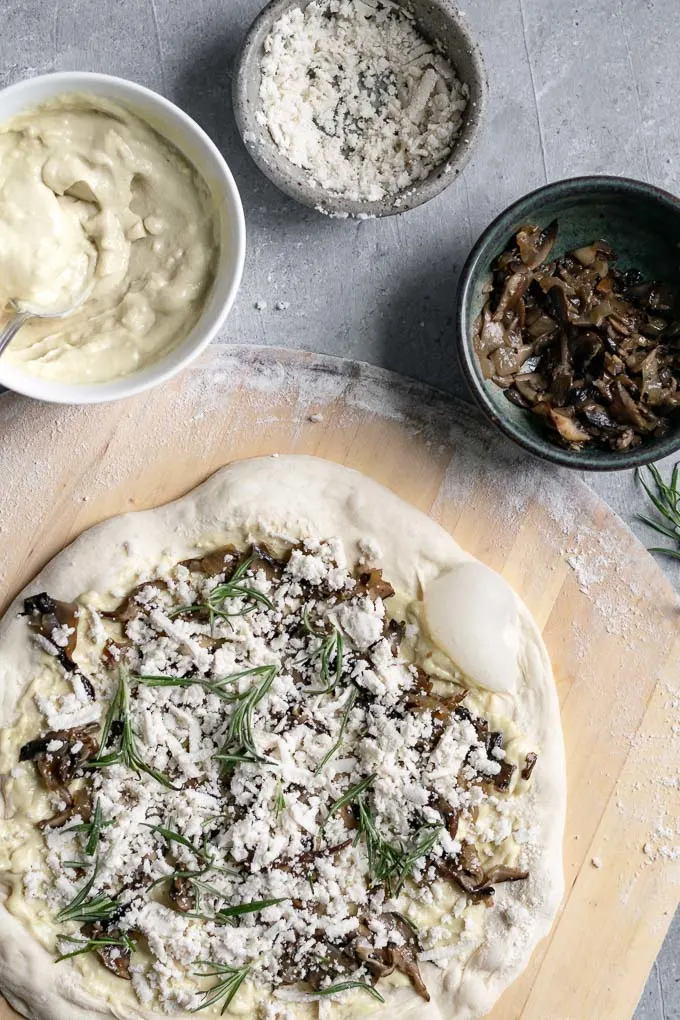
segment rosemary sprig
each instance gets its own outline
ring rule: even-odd
[[[140,755],[130,717],[130,694],[127,674],[122,668],[119,672],[119,681],[117,690],[109,706],[103,727],[100,742],[100,752],[105,750],[114,722],[122,727],[119,750],[98,756],[88,763],[88,767],[102,768],[117,764],[122,764],[138,773],[143,772],[149,775],[162,785],[173,790],[177,789],[172,783],[168,776],[146,764]]]
[[[444,826],[423,826],[416,835],[414,845],[408,850],[404,852],[397,864],[394,875],[389,876],[388,880],[394,895],[399,895],[405,881],[412,873],[418,861],[426,857],[437,843],[442,833]]]
[[[56,962],[60,962],[76,956],[92,952],[102,947],[120,947],[128,949],[131,953],[135,951],[136,945],[133,940],[126,935],[123,935],[119,938],[100,936],[96,938],[84,939],[63,934],[59,934],[56,938],[78,945],[81,947],[69,952],[61,954],[56,958]]]
[[[93,826],[93,821],[80,823],[63,830],[64,834],[72,832],[81,832],[90,834]],[[115,824],[114,820],[112,818],[111,820],[101,821],[100,825],[100,829],[109,827]]]
[[[412,873],[418,861],[427,856],[441,836],[443,826],[423,826],[416,835],[414,844],[409,848],[393,844],[383,838],[377,829],[374,817],[362,798],[358,800],[359,823],[359,832],[364,835],[370,872],[377,881],[384,883],[390,896],[398,896],[406,880]]]
[[[358,815],[358,831],[355,843],[363,836],[365,841],[369,871],[375,880],[385,884],[390,895],[398,895],[419,860],[428,855],[440,837],[443,827],[423,826],[418,832],[413,846],[409,848],[391,843],[380,834],[376,825],[374,816],[366,802],[365,794],[376,778],[375,772],[347,791],[330,806],[326,821],[344,806],[354,802]]]
[[[255,762],[268,760],[257,751],[253,730],[253,711],[270,689],[277,672],[277,666],[264,666],[254,668],[246,672],[251,675],[263,677],[259,683],[255,683],[246,691],[232,698],[236,703],[228,724],[226,739],[220,752],[214,757],[221,762],[225,770],[240,762]]]
[[[195,685],[199,685],[204,686],[205,682],[201,677],[168,677],[160,675],[149,675],[131,674],[129,679],[143,686],[154,687],[189,687]]]
[[[84,833],[88,836],[84,852],[89,857],[94,857],[98,850],[102,829],[114,825],[114,820],[103,820],[99,797],[96,802],[92,817],[89,822],[79,823],[63,831],[67,833],[75,832]],[[63,861],[64,866],[86,868],[92,863],[88,861]]]
[[[370,787],[377,777],[377,773],[373,773],[354,786],[349,788],[343,795],[331,804],[326,821],[327,821],[343,807],[359,799],[364,792]]]
[[[337,738],[335,742],[329,750],[315,771],[315,775],[319,774],[334,755],[341,748],[345,731],[348,723],[350,714],[358,696],[357,688],[353,686],[348,696],[343,713]]]
[[[353,989],[362,989],[368,993],[379,1002],[384,1003],[385,1000],[375,987],[362,980],[348,980],[321,989],[314,994],[314,998],[328,996]]]
[[[194,972],[195,977],[205,977],[214,976],[221,979],[213,986],[202,993],[204,1000],[199,1006],[190,1011],[197,1012],[224,999],[221,1011],[221,1016],[226,1011],[254,966],[251,963],[237,969],[224,964],[220,964],[209,961],[197,961],[197,966],[213,968],[199,972]]]
[[[674,558],[680,559],[680,489],[678,484],[680,476],[680,463],[676,462],[671,475],[670,484],[665,483],[657,467],[653,464],[649,465],[648,469],[656,490],[647,482],[641,469],[637,469],[637,476],[651,502],[666,523],[654,519],[642,514],[637,515],[638,519],[659,533],[672,540],[679,547],[675,549],[668,547],[650,547],[649,551],[654,552]]]
[[[212,864],[212,857],[208,851],[205,842],[202,848],[197,848],[189,839],[178,832],[162,825],[154,825],[147,823],[142,823],[145,827],[149,828],[154,832],[162,836],[167,842],[179,844],[187,848],[201,861],[208,864]]]
[[[385,883],[391,890],[391,878],[396,872],[399,866],[401,856],[400,850],[382,837],[375,824],[374,816],[365,803],[364,798],[362,797],[357,801],[359,834],[364,836],[368,861],[369,872],[377,881]]]
[[[94,884],[97,873],[97,865],[95,864],[92,875],[75,896],[71,902],[58,913],[56,918],[57,922],[73,921],[81,923],[103,922],[110,921],[119,908],[118,902],[104,894],[88,898]]]
[[[250,913],[257,912],[271,906],[287,901],[289,897],[275,898],[249,902],[228,907],[218,910],[215,916],[215,920],[228,924],[233,924],[235,918]]]
[[[312,626],[306,606],[302,614],[303,626],[309,635],[324,639],[318,651],[320,661],[319,674],[323,689],[308,691],[310,695],[330,693],[336,685],[341,682],[343,669],[344,643],[342,632],[333,623],[331,634]],[[334,670],[331,664],[335,663]]]
[[[248,668],[229,675],[209,681],[197,676],[193,677],[167,677],[160,675],[144,675],[132,674],[130,679],[144,686],[155,687],[188,687],[197,685],[214,694],[227,700],[235,700],[236,697],[231,690],[226,689],[230,685],[234,684],[243,677],[252,674],[262,668]]]
[[[243,579],[248,569],[255,558],[255,554],[251,553],[239,566],[234,572],[229,580],[215,586],[208,595],[206,601],[177,607],[167,614],[171,618],[186,613],[208,612],[211,630],[216,618],[227,618],[245,615],[255,610],[261,604],[273,611],[274,606],[270,599],[254,587],[243,583]],[[235,598],[243,599],[245,604],[243,608],[236,612],[230,612],[223,607],[228,600]]]
[[[280,778],[277,781],[277,785],[274,805],[275,811],[275,815],[277,819],[283,810],[285,809],[286,803]]]

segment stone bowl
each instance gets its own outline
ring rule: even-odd
[[[304,8],[313,0],[271,0],[254,21],[247,34],[238,58],[233,81],[233,103],[237,125],[247,150],[262,172],[281,190],[301,203],[335,218],[372,218],[396,214],[416,207],[433,198],[454,182],[467,162],[481,129],[485,113],[488,84],[481,52],[452,0],[395,0],[413,15],[418,28],[426,39],[438,42],[455,69],[460,80],[469,88],[469,99],[461,132],[448,159],[425,179],[397,195],[388,196],[378,201],[358,201],[330,193],[315,185],[308,172],[292,163],[275,145],[267,129],[257,122],[257,113],[260,107],[259,93],[261,76],[260,65],[266,39],[276,21],[292,8]]]
[[[473,396],[491,422],[531,454],[563,466],[580,470],[604,471],[623,470],[647,464],[680,450],[680,421],[664,437],[647,439],[635,449],[620,451],[588,448],[573,450],[556,445],[543,428],[540,418],[510,403],[500,388],[483,377],[473,344],[473,326],[484,305],[493,262],[507,247],[521,225],[531,223],[545,228],[554,218],[559,222],[558,240],[553,250],[555,257],[600,238],[610,243],[618,255],[617,268],[637,268],[647,279],[668,282],[678,281],[680,271],[680,200],[667,192],[642,182],[617,177],[589,176],[549,184],[523,197],[498,216],[484,231],[472,250],[461,274],[457,299],[456,336],[459,361]]]

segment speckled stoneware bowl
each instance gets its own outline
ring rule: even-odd
[[[631,451],[615,452],[593,448],[574,451],[560,447],[550,440],[537,417],[510,403],[500,388],[483,377],[473,346],[473,325],[483,306],[492,263],[506,248],[522,224],[532,223],[544,227],[557,217],[559,224],[558,241],[553,251],[556,256],[600,238],[611,244],[618,255],[617,268],[638,268],[649,279],[680,282],[680,201],[669,193],[641,182],[618,177],[594,176],[562,181],[547,185],[527,195],[511,206],[489,225],[476,243],[463,269],[459,285],[456,322],[459,359],[473,394],[490,420],[511,438],[535,456],[572,468],[597,471],[622,470],[652,462],[680,450],[680,422],[663,439],[651,439]]]
[[[460,135],[449,158],[426,179],[401,193],[396,204],[394,196],[371,202],[362,202],[330,194],[312,183],[308,173],[291,162],[274,144],[268,131],[259,124],[256,117],[260,104],[261,61],[265,41],[276,21],[291,8],[305,8],[312,0],[272,0],[260,13],[248,31],[237,62],[233,84],[233,101],[236,121],[245,145],[256,164],[282,191],[304,204],[332,217],[381,217],[407,211],[432,199],[454,182],[467,162],[482,125],[485,113],[488,84],[481,52],[452,0],[394,0],[413,15],[420,32],[428,39],[438,42],[454,67],[459,78],[469,88],[469,101]]]

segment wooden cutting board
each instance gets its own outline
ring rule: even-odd
[[[7,395],[0,399],[0,478],[3,484],[0,523],[0,576],[4,606],[53,554],[91,524],[123,511],[151,507],[181,495],[229,461],[258,455],[295,452],[327,457],[372,476],[436,519],[470,552],[503,574],[527,603],[541,627],[554,664],[562,709],[569,777],[569,805],[565,840],[566,900],[551,937],[539,946],[527,971],[506,994],[491,1016],[500,1020],[630,1020],[680,896],[680,645],[677,598],[658,567],[617,517],[574,476],[534,462],[480,423],[469,406],[453,403],[436,391],[369,366],[291,351],[243,347],[213,347],[190,372],[157,390],[122,403],[86,408],[54,407]]]

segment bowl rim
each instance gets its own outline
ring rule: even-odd
[[[603,472],[627,470],[654,462],[680,450],[680,432],[655,441],[653,447],[642,445],[630,451],[615,452],[597,450],[595,463],[581,452],[563,449],[538,436],[529,441],[511,419],[501,414],[487,393],[485,384],[480,375],[477,358],[467,326],[466,313],[470,302],[472,288],[491,235],[513,220],[522,218],[525,209],[535,211],[536,200],[566,196],[576,187],[583,191],[590,189],[593,194],[626,192],[657,201],[680,214],[680,198],[660,187],[630,177],[610,175],[583,175],[547,183],[520,197],[497,215],[484,229],[473,246],[462,268],[457,291],[455,316],[456,344],[458,359],[469,388],[476,402],[488,419],[513,441],[535,457],[572,469]]]
[[[24,396],[50,403],[84,405],[116,401],[138,394],[170,380],[197,358],[221,329],[233,305],[242,280],[246,250],[246,231],[244,211],[235,179],[221,152],[205,130],[186,112],[170,100],[146,86],[122,77],[95,72],[74,70],[53,72],[24,78],[0,90],[0,101],[42,85],[51,87],[52,96],[87,90],[89,86],[97,85],[102,91],[96,93],[105,96],[105,89],[111,86],[111,99],[124,103],[123,93],[128,96],[133,113],[135,97],[140,97],[150,108],[154,107],[178,128],[178,132],[195,141],[206,158],[205,165],[200,167],[184,152],[181,144],[172,142],[203,177],[210,164],[213,196],[222,202],[229,217],[232,237],[228,252],[221,244],[212,288],[220,279],[226,292],[222,299],[217,299],[210,324],[201,329],[205,308],[186,337],[156,362],[126,376],[100,383],[73,383],[53,382],[11,366],[4,368],[0,358],[0,386]],[[198,333],[190,346],[178,356],[178,352],[194,332]],[[163,138],[163,131],[154,127]],[[145,119],[143,111],[138,116]]]
[[[463,13],[451,0],[429,0],[430,6],[438,9],[447,20],[453,24],[470,56],[472,71],[471,77],[477,94],[469,97],[461,132],[446,160],[432,171],[426,179],[393,196],[374,201],[357,201],[316,188],[307,183],[306,172],[289,161],[273,144],[261,143],[266,131],[257,122],[255,109],[248,100],[249,67],[254,58],[260,32],[272,26],[276,20],[289,10],[308,6],[314,0],[270,0],[256,16],[246,33],[236,60],[232,84],[232,100],[237,127],[245,148],[262,173],[281,191],[300,203],[331,218],[380,218],[399,214],[415,208],[435,198],[454,182],[467,164],[482,134],[487,114],[489,82],[481,47],[474,37]],[[406,6],[410,0],[394,0],[401,6]],[[272,162],[266,157],[269,151],[276,157]]]

